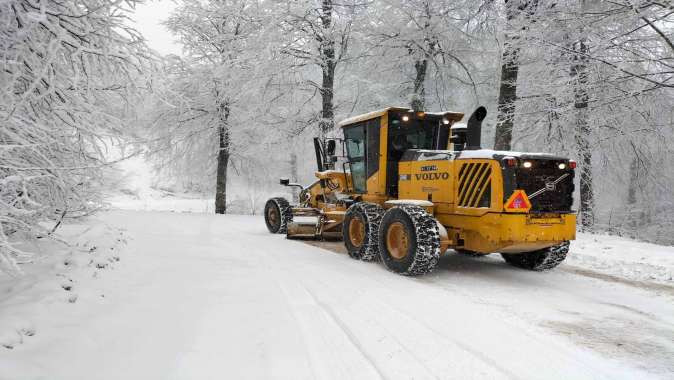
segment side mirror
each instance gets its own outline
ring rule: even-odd
[[[290,182],[288,178],[281,178],[280,180],[280,184],[284,186],[288,186]]]
[[[328,156],[333,156],[335,155],[336,145],[336,141],[334,140],[329,140],[327,141],[326,154]]]

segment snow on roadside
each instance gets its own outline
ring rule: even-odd
[[[627,238],[608,235],[579,233],[576,240],[571,245],[571,250],[564,264],[635,281],[654,282],[674,286],[674,247],[664,246],[632,240]]]
[[[110,205],[112,209],[127,210],[154,211],[189,212],[202,213],[214,213],[214,201],[197,196],[193,198],[186,198],[184,194],[178,197],[171,193],[157,190],[142,197],[138,197],[128,194],[119,194],[108,197],[107,201]]]
[[[103,275],[104,271],[112,269],[119,263],[121,251],[126,242],[123,231],[109,226],[95,217],[91,217],[72,224],[65,224],[58,229],[54,238],[40,238],[21,244],[20,249],[34,254],[29,263],[20,265],[23,275],[18,277],[12,277],[0,271],[0,350],[10,350],[34,340],[40,340],[40,327],[43,322],[56,318],[60,319],[72,306],[86,307],[105,295],[97,288],[96,280]]]

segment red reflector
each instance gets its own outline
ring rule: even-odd
[[[569,163],[569,168],[572,169],[576,169],[577,165],[577,164],[574,160],[570,160]]]
[[[517,161],[515,158],[511,157],[507,157],[503,159],[503,160],[508,167],[514,167],[517,165]]]
[[[518,193],[511,201],[508,205],[507,207],[511,209],[526,209],[527,207],[526,201],[521,193]]]
[[[505,203],[504,207],[506,212],[528,212],[531,208],[531,204],[526,194],[523,190],[519,189],[514,192],[508,199]]]

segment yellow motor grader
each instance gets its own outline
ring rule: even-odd
[[[366,261],[380,260],[392,271],[408,276],[429,273],[437,265],[440,255],[450,248],[458,252],[478,255],[499,252],[510,265],[532,270],[551,269],[565,260],[570,240],[575,239],[576,215],[572,209],[575,161],[549,154],[486,150],[480,148],[481,125],[488,111],[480,106],[465,124],[460,122],[465,115],[457,112],[418,112],[405,108],[392,107],[344,120],[339,124],[343,132],[343,139],[314,140],[318,169],[315,182],[305,187],[281,178],[281,185],[300,187],[299,203],[293,206],[285,198],[272,198],[266,203],[264,212],[266,224],[271,233],[284,233],[290,238],[342,238],[350,257]]]

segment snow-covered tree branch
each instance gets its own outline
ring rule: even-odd
[[[22,233],[48,233],[37,224],[48,219],[57,224],[60,218],[85,214],[98,204],[103,181],[100,168],[106,164],[106,147],[123,133],[124,125],[124,110],[137,86],[142,86],[141,75],[150,57],[140,35],[126,24],[128,9],[136,3],[100,0],[70,2],[9,0],[0,4],[0,47],[3,65],[1,74],[0,122],[0,268],[17,274],[16,258],[23,254],[13,243],[15,235]]]

